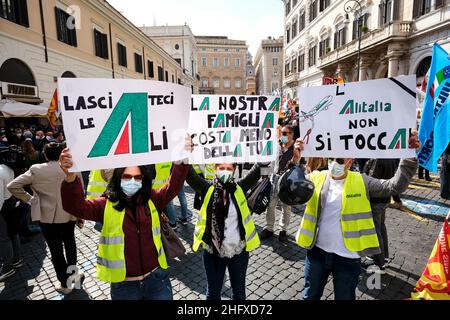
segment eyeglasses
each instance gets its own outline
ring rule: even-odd
[[[290,131],[288,132],[282,132],[283,137],[284,136],[288,136],[286,135],[293,133]]]
[[[143,179],[143,175],[137,175],[123,174],[122,176],[122,180],[131,180],[133,177],[135,181],[142,181]]]

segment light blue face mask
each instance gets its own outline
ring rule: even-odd
[[[131,197],[137,193],[142,187],[142,183],[141,181],[137,181],[133,178],[130,180],[121,180],[121,187],[124,193],[129,197]]]
[[[289,140],[290,139],[286,136],[282,136],[280,140],[282,144],[286,144]]]
[[[329,161],[329,169],[331,172],[331,176],[334,178],[338,178],[342,177],[345,173],[346,166],[344,165],[346,164],[339,164],[335,161]]]

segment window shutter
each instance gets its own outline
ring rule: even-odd
[[[61,21],[61,17],[59,8],[55,7],[56,26],[57,32],[57,39],[60,41],[62,41],[62,34],[61,25],[62,25]]]
[[[336,50],[338,47],[338,34],[337,30],[334,34],[334,49]]]
[[[418,0],[414,0],[413,9],[413,18],[416,18],[420,16],[420,2],[422,1]]]
[[[400,20],[400,13],[399,0],[393,0],[393,21]],[[435,0],[438,1],[440,0]]]
[[[27,10],[27,1],[25,0],[19,0],[18,3],[18,9],[19,19],[18,23],[21,25],[28,27],[29,27],[28,13]]]

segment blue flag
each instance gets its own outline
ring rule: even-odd
[[[450,58],[447,52],[441,46],[436,43],[433,47],[432,59],[427,86],[421,121],[419,129],[419,136],[422,146],[417,156],[419,160],[419,165],[433,172],[437,172],[438,160],[446,148],[450,141],[450,68]]]

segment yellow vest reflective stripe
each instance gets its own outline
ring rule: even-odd
[[[205,174],[205,179],[209,180],[213,180],[215,176],[215,165],[213,164],[205,164],[205,169],[204,176]]]
[[[247,200],[243,191],[241,187],[238,185],[234,194],[238,208],[241,214],[242,221],[245,231],[246,251],[251,251],[259,247],[260,243],[259,237],[257,233],[254,222],[251,216],[250,211],[247,204]],[[202,207],[198,216],[197,221],[194,232],[194,237],[193,250],[197,251],[201,243],[203,243],[203,237],[205,232],[207,221],[207,209],[213,193],[214,191],[214,186],[210,186],[206,194]]]
[[[204,178],[207,180],[213,180],[215,176],[215,165],[213,164],[205,164],[204,167],[204,171],[201,166],[197,164],[193,164],[192,166],[194,170],[197,174],[203,174]]]
[[[153,181],[152,182],[152,189],[158,189],[163,187],[168,184],[170,178],[172,165],[172,162],[164,162],[166,163],[161,163],[155,164],[155,167],[156,175]]]
[[[379,244],[373,220],[370,203],[367,197],[366,192],[365,185],[361,174],[349,171],[343,186],[342,199],[341,224],[343,240],[347,249],[352,252],[357,252],[361,254],[366,254],[379,252]],[[312,198],[308,201],[301,224],[296,236],[296,241],[298,245],[308,249],[312,248],[315,244],[317,233],[317,222],[319,218],[319,208],[320,194],[327,178],[328,171],[317,172],[312,173],[309,178],[315,184],[315,190]]]
[[[124,281],[126,276],[126,270],[124,250],[124,241],[123,222],[125,215],[125,209],[121,211],[114,209],[115,203],[107,200],[104,213],[104,220],[98,247],[97,266],[97,278],[105,282],[115,283]],[[158,255],[158,261],[161,268],[167,269],[168,265],[161,238],[160,224],[159,215],[156,208],[150,199],[148,205],[150,209],[152,222],[152,236]]]
[[[91,200],[92,200],[101,196],[106,191],[108,183],[106,180],[104,180],[101,174],[101,170],[92,170],[89,175],[89,181],[86,192],[86,199]]]

